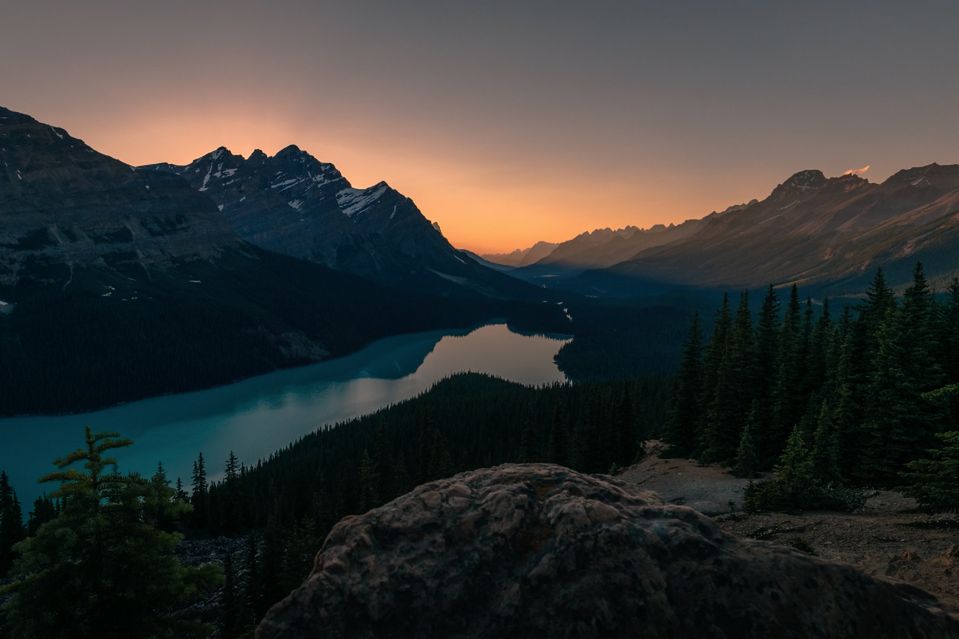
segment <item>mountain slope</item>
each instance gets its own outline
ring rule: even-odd
[[[534,290],[521,282],[482,266],[467,254],[452,247],[435,224],[426,219],[412,201],[382,181],[366,189],[357,189],[331,164],[323,163],[295,146],[289,146],[270,157],[257,149],[246,159],[221,147],[183,166],[165,164],[143,167],[159,172],[173,172],[187,179],[195,189],[212,199],[241,238],[264,248],[369,278],[392,287],[440,294],[500,297],[530,297]]]
[[[238,238],[212,200],[172,173],[138,170],[99,153],[61,130],[7,109],[0,109],[0,389],[0,414],[81,410],[155,394],[198,388],[281,367],[311,362],[349,351],[374,338],[406,331],[470,324],[491,311],[478,304],[467,305],[417,294],[400,294],[358,277],[263,250]]]
[[[959,166],[930,165],[901,171],[878,185],[853,175],[828,178],[816,170],[800,171],[775,188],[767,199],[705,218],[700,229],[688,238],[644,250],[636,256],[608,269],[583,274],[581,285],[623,278],[639,278],[682,285],[752,287],[767,283],[813,285],[841,291],[858,289],[879,265],[887,269],[894,284],[905,283],[916,260],[926,261],[930,275],[941,282],[959,272]]]
[[[529,247],[524,249],[518,249],[508,253],[490,254],[485,254],[480,257],[486,260],[493,263],[511,267],[520,267],[529,265],[535,263],[549,255],[559,244],[545,241],[540,241]]]

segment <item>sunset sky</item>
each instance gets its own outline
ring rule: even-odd
[[[869,167],[863,177],[879,181],[903,166],[959,162],[959,85],[954,74],[959,57],[959,4],[950,0],[897,2],[691,2],[372,2],[250,1],[80,1],[71,5],[33,0],[0,3],[0,104],[64,127],[96,148],[131,164],[165,161],[184,163],[222,144],[245,156],[256,147],[271,153],[292,142],[336,166],[358,187],[384,179],[414,200],[455,245],[481,251],[510,250],[543,239],[557,241],[591,228],[681,221],[765,194],[796,170],[820,167],[828,176]]]

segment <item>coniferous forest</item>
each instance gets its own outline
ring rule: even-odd
[[[149,636],[201,636],[215,626],[221,637],[247,637],[267,609],[301,582],[329,530],[340,518],[376,507],[425,482],[462,471],[509,462],[552,462],[590,473],[611,473],[642,458],[646,439],[663,438],[670,454],[725,465],[754,481],[747,493],[747,506],[754,509],[852,508],[861,500],[864,487],[904,487],[927,510],[958,509],[959,282],[937,296],[917,264],[912,285],[897,296],[879,271],[863,298],[836,311],[828,300],[802,300],[796,286],[784,294],[770,286],[755,314],[745,292],[735,301],[725,297],[706,340],[699,317],[693,318],[677,375],[531,388],[476,374],[455,375],[418,397],[361,418],[319,430],[254,465],[244,466],[232,453],[226,461],[197,457],[191,478],[168,478],[161,466],[151,478],[118,473],[108,451],[131,443],[115,434],[87,432],[84,446],[55,462],[50,495],[37,499],[26,515],[5,475],[0,474],[0,570],[8,576],[3,592],[4,634],[10,637],[64,637],[89,634],[94,623],[101,637],[121,637],[149,621]],[[182,564],[175,550],[183,537],[198,542],[231,539],[215,568]],[[217,590],[216,619],[201,625],[190,607]],[[61,596],[87,604],[72,608],[58,603]],[[59,614],[38,617],[26,611],[59,610]]]
[[[941,479],[957,453],[955,434],[959,409],[959,282],[954,282],[944,296],[936,296],[926,280],[921,263],[916,265],[912,283],[898,298],[879,270],[861,302],[834,314],[828,301],[801,300],[794,285],[783,303],[774,287],[768,288],[757,318],[750,313],[748,293],[741,294],[735,307],[727,295],[717,313],[712,335],[704,343],[699,318],[694,318],[676,382],[664,436],[671,454],[726,464],[741,476],[752,477],[773,470],[773,480],[756,484],[748,494],[753,508],[853,507],[859,499],[853,488],[905,486],[928,508],[959,507],[956,483]],[[951,480],[958,479],[953,461]]]
[[[171,535],[185,534],[189,539],[243,538],[243,551],[223,554],[221,575],[200,573],[189,590],[197,600],[204,598],[204,589],[223,581],[217,625],[221,638],[247,635],[266,610],[303,580],[326,534],[340,518],[376,507],[425,482],[467,470],[510,462],[554,462],[588,472],[608,473],[639,460],[644,442],[666,418],[671,381],[667,378],[529,388],[483,375],[463,374],[445,380],[423,395],[374,414],[315,432],[252,467],[242,466],[233,454],[226,460],[208,460],[198,454],[192,478],[171,480],[160,467],[149,480],[110,471],[108,481],[75,471],[64,477],[83,489],[68,486],[36,501],[24,529],[18,516],[2,515],[2,522],[17,522],[4,544],[6,549],[28,534],[32,537],[11,551],[18,557],[9,573],[14,583],[5,607],[8,637],[55,637],[50,628],[76,628],[76,619],[54,619],[42,633],[22,624],[24,605],[36,609],[56,603],[42,600],[44,592],[56,597],[56,590],[34,589],[19,580],[33,571],[36,560],[54,565],[67,561],[80,564],[89,560],[83,545],[71,546],[60,557],[38,556],[38,542],[82,521],[106,522],[117,516],[126,526],[132,519],[145,525],[136,531],[154,530],[164,562],[172,561]],[[110,447],[130,444],[111,436],[87,434],[94,452],[79,451],[56,462],[62,473],[96,454],[96,469],[109,464],[95,448],[102,439]],[[182,602],[157,600],[152,614],[179,619]],[[180,573],[160,574],[138,564],[139,581],[166,582]],[[112,581],[77,574],[77,581],[92,590],[116,586]],[[92,494],[100,494],[109,508],[102,512],[91,510]],[[163,626],[151,636],[182,636]],[[108,611],[92,605],[86,616],[106,615]],[[180,624],[178,632],[204,632],[194,626]],[[141,610],[115,623],[134,623]],[[111,554],[122,549],[106,545],[102,551]],[[104,597],[103,604],[114,608],[115,601]],[[119,631],[101,636],[126,636]],[[9,502],[16,502],[11,488]]]

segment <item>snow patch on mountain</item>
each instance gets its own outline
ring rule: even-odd
[[[381,183],[368,189],[361,189],[349,188],[339,191],[336,196],[337,202],[342,212],[349,217],[352,217],[368,208],[378,200],[386,191],[388,187],[385,183]]]

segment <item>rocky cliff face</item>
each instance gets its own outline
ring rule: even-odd
[[[76,411],[157,394],[191,390],[286,366],[313,362],[350,351],[373,339],[407,331],[471,324],[489,313],[480,305],[391,290],[357,276],[262,249],[240,238],[212,199],[172,172],[140,170],[103,155],[62,130],[13,111],[0,109],[0,394],[0,414]]]
[[[200,193],[212,199],[232,227],[245,240],[266,249],[372,279],[392,287],[446,294],[480,294],[495,297],[532,295],[532,288],[479,264],[466,253],[451,246],[435,223],[431,223],[410,199],[382,181],[367,188],[356,188],[331,164],[322,162],[292,144],[270,157],[257,149],[247,159],[221,147],[183,166],[160,164],[142,168],[157,173],[174,173],[184,178]]]
[[[940,610],[934,598],[912,587],[873,580],[846,566],[825,563],[779,547],[740,540],[723,533],[711,520],[686,507],[664,505],[653,493],[634,493],[617,480],[585,476],[558,466],[511,465],[465,473],[425,485],[377,510],[342,520],[330,534],[306,583],[270,611],[256,632],[259,639],[314,637],[714,637],[742,639],[776,637],[959,637],[959,621]]]
[[[142,172],[95,151],[62,129],[38,122],[30,116],[0,108],[0,286],[15,286],[24,268],[54,265],[80,266],[107,265],[167,266],[175,260],[207,259],[240,242],[210,201],[190,189],[182,180],[168,174]]]

